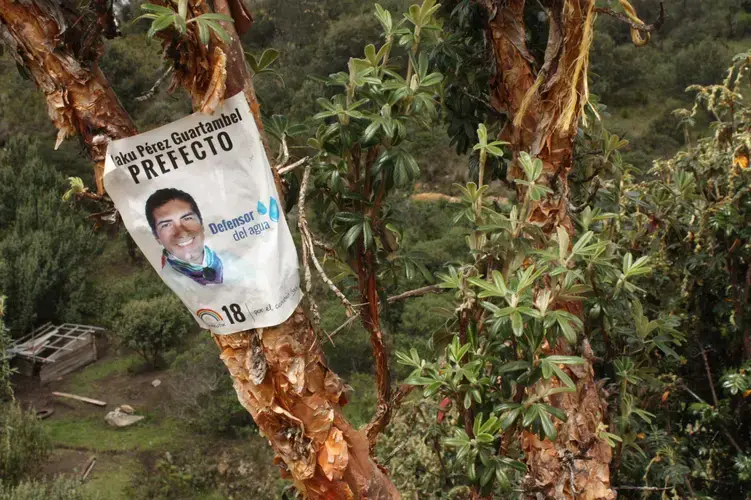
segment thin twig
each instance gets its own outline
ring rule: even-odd
[[[329,339],[332,343],[333,345],[333,341],[332,338],[340,331],[349,325],[354,321],[359,318],[359,313],[357,313],[351,317],[341,325],[334,330],[334,331],[327,335]]]
[[[303,255],[311,259],[321,279],[341,301],[347,311],[347,315],[351,317],[356,315],[355,309],[351,303],[326,274],[315,253],[313,239],[309,230],[304,210],[304,198],[307,188],[310,176],[311,166],[308,164],[305,169],[301,186],[300,197],[298,203],[298,227],[300,231],[304,250]],[[308,262],[306,258],[305,265],[307,266]]]
[[[724,425],[720,423],[720,426],[725,436],[731,444],[739,454],[743,454],[744,452],[737,442],[732,436],[728,430]],[[711,406],[711,405],[693,391],[687,386],[683,383],[679,383],[679,387],[683,388],[685,390],[699,402],[706,405]]]
[[[627,24],[638,31],[645,32],[652,32],[660,29],[664,23],[666,18],[664,7],[662,2],[660,2],[660,12],[657,20],[652,24],[646,24],[635,22],[624,13],[618,12],[608,8],[595,8],[595,12],[605,14],[613,17]]]
[[[599,190],[600,184],[600,179],[596,178],[586,200],[578,207],[571,204],[571,209],[569,210],[573,213],[578,213],[582,211],[593,202]]]
[[[611,489],[620,490],[629,490],[650,491],[667,491],[673,489],[673,487],[662,487],[640,486],[618,486]]]
[[[402,402],[416,387],[413,385],[405,384],[399,385],[399,387],[395,395],[393,396],[391,405],[395,409],[399,407]]]
[[[329,245],[322,241],[317,239],[313,239],[313,242],[315,246],[320,248],[326,252],[326,253],[335,254],[336,250],[330,245]]]
[[[385,458],[383,463],[386,464],[395,456],[408,444],[409,444],[409,440],[405,439]]]
[[[170,66],[158,79],[151,88],[151,89],[142,95],[135,98],[134,100],[137,102],[142,102],[147,100],[151,98],[158,92],[159,88],[167,77],[172,74],[174,70],[174,66]]]
[[[306,163],[309,159],[309,157],[305,157],[289,165],[284,165],[284,163],[277,167],[279,175],[283,175]]]
[[[409,298],[414,297],[422,296],[431,293],[440,293],[441,291],[440,285],[431,285],[427,286],[401,293],[387,298],[387,303],[392,303]]]
[[[302,257],[304,268],[305,289],[314,323],[316,327],[320,327],[320,314],[316,303],[312,295],[312,284],[310,267],[309,262],[310,253],[312,253],[312,249],[305,241],[305,237],[303,236]],[[307,223],[305,215],[305,200],[310,174],[310,167],[307,167],[304,173],[299,195],[298,200],[298,226],[301,232],[304,236],[304,229]]]
[[[277,164],[279,165],[278,169],[284,166],[289,160],[289,151],[286,140],[286,134],[282,133],[281,137],[280,146],[280,154],[277,160]]]
[[[310,256],[321,278],[328,286],[332,291],[340,300],[347,310],[348,315],[354,315],[356,314],[351,303],[347,298],[336,286],[333,282],[326,274],[316,255],[312,250],[313,247],[311,235],[305,227],[306,238],[311,249]]]
[[[716,391],[714,386],[714,382],[711,370],[706,352],[703,345],[699,339],[696,340],[699,345],[701,355],[703,359],[705,371],[707,375],[708,380],[708,384],[710,388],[712,395],[714,404],[716,408],[719,408],[719,403]]]

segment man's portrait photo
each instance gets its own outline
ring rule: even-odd
[[[205,244],[205,231],[201,213],[194,199],[190,194],[175,188],[166,188],[155,191],[148,199],[145,205],[145,215],[154,236],[163,249],[162,254],[162,275],[165,279],[185,287],[192,284],[189,280],[203,287],[223,283],[224,279],[224,266],[219,256]]]

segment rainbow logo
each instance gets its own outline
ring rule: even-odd
[[[215,311],[210,309],[204,308],[205,309],[200,309],[195,313],[199,318],[207,324],[211,326],[223,322],[223,317],[219,313]]]

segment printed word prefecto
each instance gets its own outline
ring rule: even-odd
[[[221,130],[243,120],[242,116],[237,108],[232,112],[228,114],[223,113],[215,119],[205,122],[201,121],[196,126],[186,130],[173,132],[162,140],[138,144],[133,150],[110,155],[114,163],[119,167],[126,167],[129,172],[134,183],[138,184],[143,180],[150,180],[192,163],[197,160],[205,160],[209,155],[215,156],[223,152],[231,151],[234,145],[228,131]]]

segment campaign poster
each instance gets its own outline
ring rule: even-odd
[[[109,143],[103,183],[131,236],[167,285],[176,293],[201,326],[218,334],[227,334],[249,329],[277,325],[289,318],[301,300],[296,250],[279,201],[274,181],[258,130],[244,96],[240,93],[224,101],[212,115],[197,113],[152,131]]]

